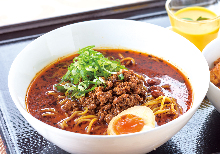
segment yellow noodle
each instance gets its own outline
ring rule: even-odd
[[[66,102],[68,101],[67,97],[66,99],[64,99],[60,101],[59,102],[60,105],[62,105]]]
[[[159,59],[155,58],[156,57],[152,57],[148,59],[156,60],[155,61],[159,62]]]
[[[147,89],[144,85],[143,88],[146,92],[147,90]]]
[[[151,110],[152,108],[152,110],[155,115],[160,114],[175,114],[175,117],[177,117],[179,112],[179,109],[175,100],[175,99],[164,96],[159,96],[159,97],[155,99],[147,100],[147,103],[146,101],[145,106],[149,107]]]
[[[160,109],[161,111],[163,108],[163,107],[165,100],[166,97],[163,97],[163,98],[160,104],[161,104]]]
[[[97,118],[97,116],[93,115],[88,115],[86,116],[82,116],[75,120],[76,124],[79,120],[84,119],[85,119],[89,118],[89,119],[93,118]]]
[[[132,64],[135,65],[135,60],[134,59],[130,57],[125,57],[127,58],[124,58],[119,62],[123,63],[125,61],[132,61]],[[128,62],[127,66],[129,64]]]
[[[89,124],[87,128],[87,133],[90,133],[91,129],[92,126],[95,121],[99,119],[95,118],[93,118]]]
[[[172,102],[171,107],[171,111],[175,113],[174,104]]]
[[[123,59],[125,57],[120,53],[118,54],[121,59]]]
[[[65,96],[58,95],[59,100],[60,99],[63,99],[67,97]]]
[[[144,104],[149,106],[161,103],[157,100],[151,100],[146,103]]]
[[[58,124],[63,130],[65,127],[69,127],[68,126],[65,120],[63,120],[63,121],[58,123]]]
[[[63,122],[57,124],[61,127],[61,129],[65,129],[64,128]]]
[[[154,113],[160,109],[160,107],[156,107],[152,108],[152,110]]]
[[[87,113],[88,112],[88,108],[87,107],[83,108],[85,109],[85,111],[81,113],[77,114],[79,115],[83,115]]]
[[[143,76],[136,73],[135,72],[136,77],[138,77],[140,79],[145,80],[145,78]],[[144,89],[147,91],[147,89],[144,85],[143,88]]]
[[[65,120],[63,120],[63,121],[58,123],[58,124],[63,130],[66,126],[67,127],[69,126],[67,125]]]
[[[93,128],[95,130],[99,129],[101,126],[95,126],[97,127]]]
[[[81,119],[77,121],[76,126],[77,126],[81,123],[87,121],[85,122],[90,122],[92,120],[90,119]]]
[[[46,112],[41,114],[43,115],[41,116],[54,116],[55,114],[51,112]]]
[[[151,105],[155,104],[159,104],[162,103],[157,100],[162,100],[164,103],[166,99],[170,102],[171,101],[168,97],[164,96],[160,96],[155,99],[149,101],[144,104],[147,105]]]
[[[44,108],[43,110],[42,108],[40,112],[53,112],[57,113],[57,110],[56,112],[54,108]]]
[[[46,94],[51,95],[59,95],[57,93],[53,91],[50,91]]]
[[[154,113],[155,115],[167,112],[171,111],[169,110],[171,109],[167,109],[163,110],[159,110]]]
[[[68,127],[68,124],[65,122],[63,122],[63,125],[66,127]]]
[[[83,111],[75,111],[71,116],[66,119],[66,123],[67,122],[73,118],[73,117]]]
[[[65,111],[65,116],[68,117],[68,115]]]
[[[59,122],[59,124],[63,130],[64,126],[67,127],[68,127],[67,122],[72,119],[75,115],[83,111],[75,111],[74,114],[73,112],[71,116],[66,118],[63,120],[61,121],[63,122]]]

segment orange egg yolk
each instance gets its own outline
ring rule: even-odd
[[[141,131],[144,126],[144,120],[141,118],[137,116],[130,114],[125,114],[127,115],[123,115],[119,118],[118,118],[114,124],[113,128],[115,132],[117,135],[121,134],[125,134],[137,132]]]

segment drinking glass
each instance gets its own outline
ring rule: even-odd
[[[165,5],[170,21],[171,25],[170,29],[177,33],[181,35],[190,41],[201,51],[205,48],[205,46],[218,36],[218,32],[220,27],[220,4],[219,0],[167,0]],[[212,14],[214,17],[209,18],[205,17],[201,12],[205,13]],[[192,15],[195,19],[190,18]],[[188,9],[188,14],[186,14],[186,13]],[[184,14],[184,9],[185,11],[185,17]],[[196,8],[196,13],[195,11]]]

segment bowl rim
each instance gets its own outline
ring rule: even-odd
[[[207,56],[212,54],[213,53],[217,52],[211,49],[216,46],[218,46],[220,49],[220,35],[218,35],[218,37],[213,40],[203,49],[202,53],[206,60],[208,64],[209,68],[210,69],[214,68],[213,67],[209,65],[209,60],[207,60]],[[214,90],[216,90],[220,92],[220,89],[210,81],[209,89],[210,88],[214,88]],[[214,61],[210,61],[212,64],[211,65],[213,64],[215,60]],[[220,53],[219,51],[219,57],[217,58],[220,58]]]

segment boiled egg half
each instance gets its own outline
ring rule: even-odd
[[[133,106],[135,107],[127,108],[129,109],[123,111],[112,119],[109,124],[108,127],[107,131],[108,135],[116,135],[132,133],[138,132],[146,130],[151,130],[149,129],[155,128],[155,116],[152,110],[149,108],[145,106]]]

